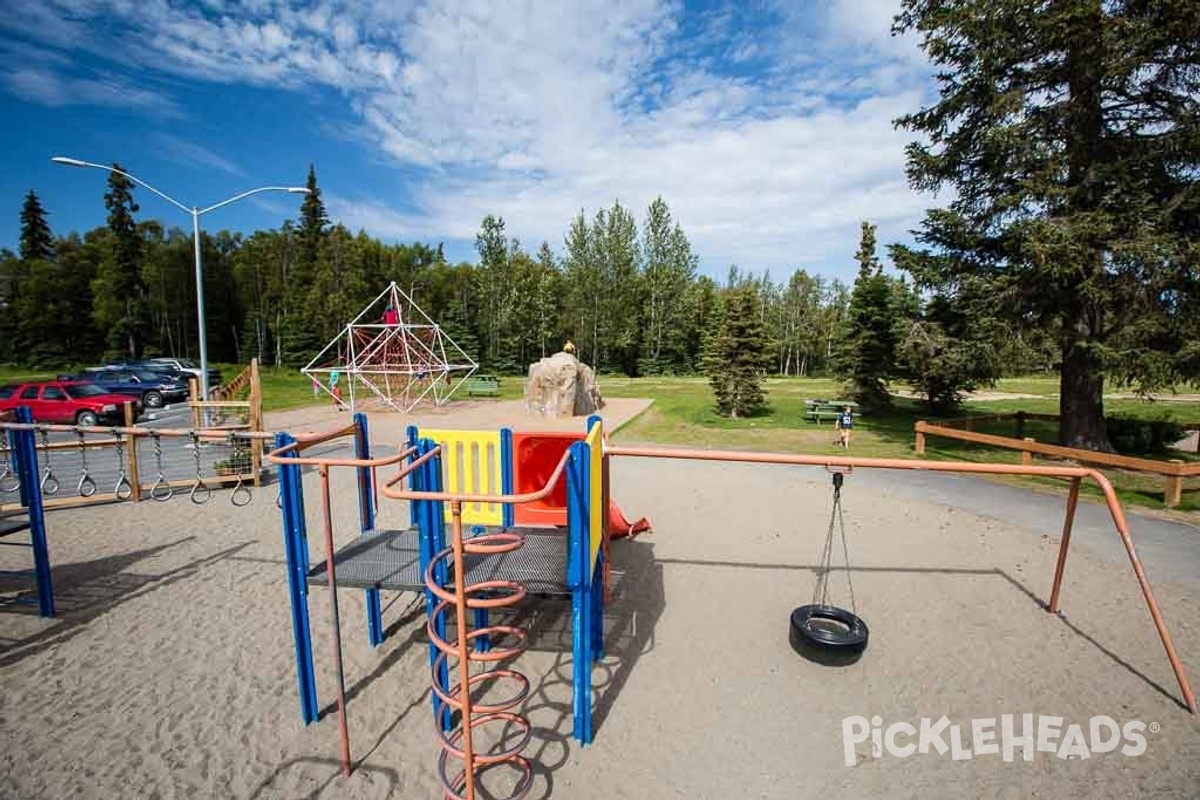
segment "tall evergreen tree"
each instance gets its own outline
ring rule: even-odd
[[[1102,405],[1105,376],[1111,375],[1147,389],[1199,377],[1200,293],[1194,267],[1200,242],[1200,17],[1195,3],[1181,0],[1059,0],[1042,4],[988,0],[905,0],[894,30],[919,33],[923,49],[938,68],[939,96],[935,103],[896,122],[927,139],[908,147],[908,176],[916,189],[954,188],[955,201],[926,215],[917,239],[930,250],[910,262],[922,283],[939,288],[969,275],[986,282],[992,295],[1009,300],[1008,317],[1058,330],[1061,358],[1059,439],[1068,446],[1110,450]]]
[[[22,259],[27,261],[38,260],[49,260],[53,258],[54,252],[52,232],[46,218],[46,213],[39,199],[33,190],[30,190],[25,199],[20,216],[21,227],[19,252]]]
[[[849,384],[855,400],[867,408],[882,408],[890,405],[890,397],[885,384],[895,373],[896,359],[897,319],[892,284],[882,271],[882,265],[876,255],[875,225],[863,221],[860,247],[855,256],[859,269],[850,300],[846,331],[839,344],[834,365],[835,373]]]
[[[93,316],[97,326],[105,335],[111,350],[133,358],[140,358],[151,323],[145,285],[142,278],[143,242],[134,217],[139,208],[133,197],[134,182],[116,171],[109,173],[104,201],[108,214],[109,250],[93,286],[95,301]],[[114,169],[120,170],[120,164],[113,164]]]
[[[770,360],[756,292],[750,286],[735,291],[726,301],[719,333],[712,341],[706,361],[706,370],[719,413],[735,418],[750,416],[762,410],[766,404],[765,379]]]
[[[283,330],[281,336],[281,354],[283,362],[290,366],[299,366],[310,360],[325,344],[318,332],[325,321],[320,315],[325,312],[324,297],[314,294],[312,290],[328,234],[329,220],[321,196],[314,165],[310,164],[306,182],[307,193],[301,205],[299,223],[296,230],[296,254],[285,280],[283,298]]]

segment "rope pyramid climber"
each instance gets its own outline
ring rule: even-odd
[[[409,411],[425,400],[442,406],[477,368],[476,364],[394,281],[368,305],[301,371],[330,396],[338,406],[354,411],[357,387],[366,389],[395,411]]]

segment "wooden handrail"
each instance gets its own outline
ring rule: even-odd
[[[940,436],[965,441],[1078,461],[1082,463],[1089,463],[1174,476],[1185,476],[1200,475],[1200,463],[1189,464],[1168,462],[1118,455],[1048,444],[1026,439],[1013,439],[996,435],[964,431],[919,421],[915,425],[915,433]]]

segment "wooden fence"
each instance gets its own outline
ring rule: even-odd
[[[194,429],[211,426],[215,418],[218,424],[232,411],[242,410],[243,424],[248,431],[263,432],[261,376],[257,359],[252,357],[250,364],[229,382],[210,390],[210,400],[195,400],[200,394],[198,379],[192,378],[189,404]],[[260,485],[264,442],[254,439],[250,448],[253,482],[256,487]],[[246,400],[232,399],[238,397],[247,390]]]
[[[1058,421],[1057,415],[1018,413],[993,415],[944,421],[934,425],[921,420],[915,423],[915,451],[918,456],[925,453],[927,435],[1021,451],[1022,464],[1030,465],[1034,454],[1073,461],[1078,463],[1162,475],[1164,482],[1164,502],[1167,507],[1176,507],[1181,501],[1184,478],[1200,476],[1200,463],[1186,463],[1179,459],[1164,461],[1124,456],[1043,443],[1024,435],[1024,423],[1028,420]],[[989,422],[1000,422],[1013,419],[1017,426],[1017,438],[974,432],[971,428],[978,424]]]

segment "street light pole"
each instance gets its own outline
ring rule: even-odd
[[[197,306],[202,400],[207,400],[209,396],[207,348],[201,244],[199,218],[204,214],[254,194],[270,191],[278,191],[290,193],[308,194],[309,190],[305,187],[266,186],[246,191],[203,209],[194,206],[190,208],[133,175],[111,166],[56,155],[51,160],[56,163],[76,167],[86,167],[97,168],[121,175],[144,187],[192,216],[193,225],[194,249],[196,280]]]
[[[193,224],[197,301],[199,350],[201,369],[200,381],[201,389],[201,400],[209,400],[209,383],[206,334],[206,319],[204,299],[201,245],[199,222],[200,213],[194,206],[191,210]]]

